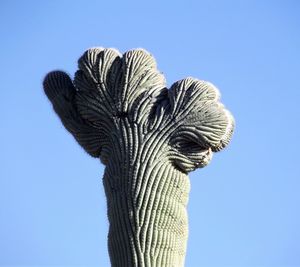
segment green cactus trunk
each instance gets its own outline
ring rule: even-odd
[[[110,159],[106,166],[104,178],[104,185],[106,193],[110,226],[109,231],[109,251],[111,262],[113,267],[130,266],[148,267],[153,266],[174,266],[179,267],[184,265],[184,261],[188,234],[188,224],[186,208],[190,186],[188,176],[171,165],[166,156],[167,151],[165,139],[159,137],[167,136],[166,130],[159,133],[153,131],[146,135],[142,135],[140,127],[131,124],[125,118],[120,124],[112,141],[114,147],[111,151]]]
[[[91,156],[99,158],[106,167],[103,179],[107,198],[109,224],[109,253],[113,267],[172,267],[180,267],[184,265],[188,232],[188,223],[186,209],[190,185],[187,174],[195,169],[204,167],[210,162],[213,153],[222,150],[229,143],[234,127],[234,120],[232,116],[219,101],[220,95],[216,87],[209,83],[189,77],[174,83],[168,90],[164,77],[157,69],[155,59],[143,49],[129,51],[121,55],[116,49],[93,48],[86,51],[78,61],[78,68],[73,81],[65,72],[55,71],[49,73],[43,83],[45,92],[65,127]]]

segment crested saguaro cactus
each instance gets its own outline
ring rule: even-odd
[[[217,89],[210,83],[192,78],[180,80],[167,89],[164,77],[157,69],[155,60],[149,53],[141,49],[129,51],[122,55],[115,49],[93,48],[86,51],[78,62],[78,70],[73,81],[66,73],[59,71],[49,72],[43,83],[45,92],[65,127],[90,156],[99,158],[106,167],[103,181],[107,198],[109,226],[108,247],[112,266],[172,266],[179,267],[184,265],[188,232],[187,204],[190,186],[188,175],[190,171],[206,166],[212,158],[212,154],[222,149],[229,143],[234,127],[233,117],[219,101],[220,95]]]

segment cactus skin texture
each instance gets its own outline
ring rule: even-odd
[[[146,50],[140,49],[128,51],[122,55],[116,49],[105,49],[100,47],[87,50],[78,61],[78,68],[73,81],[63,71],[53,71],[46,75],[43,85],[45,92],[65,127],[90,156],[99,158],[106,167],[103,181],[107,198],[109,226],[108,247],[112,266],[137,266],[141,267],[158,266],[184,266],[188,233],[187,205],[190,186],[188,175],[190,171],[206,166],[210,162],[213,153],[222,149],[229,143],[234,127],[234,119],[219,101],[220,95],[217,89],[210,83],[192,78],[180,80],[167,89],[164,76],[157,70],[155,59]]]

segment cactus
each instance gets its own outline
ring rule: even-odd
[[[141,267],[158,266],[184,266],[188,233],[188,218],[186,209],[190,187],[188,173],[209,163],[213,153],[222,149],[229,143],[234,127],[234,121],[232,116],[219,101],[220,95],[217,89],[210,83],[192,78],[180,80],[167,89],[164,76],[157,70],[155,59],[145,50],[139,49],[128,51],[122,55],[115,49],[93,48],[86,51],[78,61],[78,68],[73,81],[63,71],[53,71],[46,75],[43,85],[45,92],[66,129],[71,133],[88,154],[101,160],[105,167],[103,182],[106,194],[109,224],[108,247],[112,266],[137,266]]]

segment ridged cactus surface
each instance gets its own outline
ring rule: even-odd
[[[212,158],[212,154],[224,148],[229,142],[233,131],[234,121],[232,116],[219,101],[220,95],[217,89],[210,83],[192,78],[187,78],[174,83],[168,90],[164,77],[157,69],[155,59],[146,51],[142,49],[131,50],[121,55],[116,49],[93,48],[86,51],[78,61],[78,69],[73,80],[65,73],[60,71],[49,72],[44,81],[44,90],[65,127],[90,156],[99,158],[106,167],[103,181],[106,193],[109,224],[108,246],[112,266],[121,267],[172,266],[177,267],[184,266],[188,233],[187,205],[190,185],[188,176],[189,172],[207,165]]]

